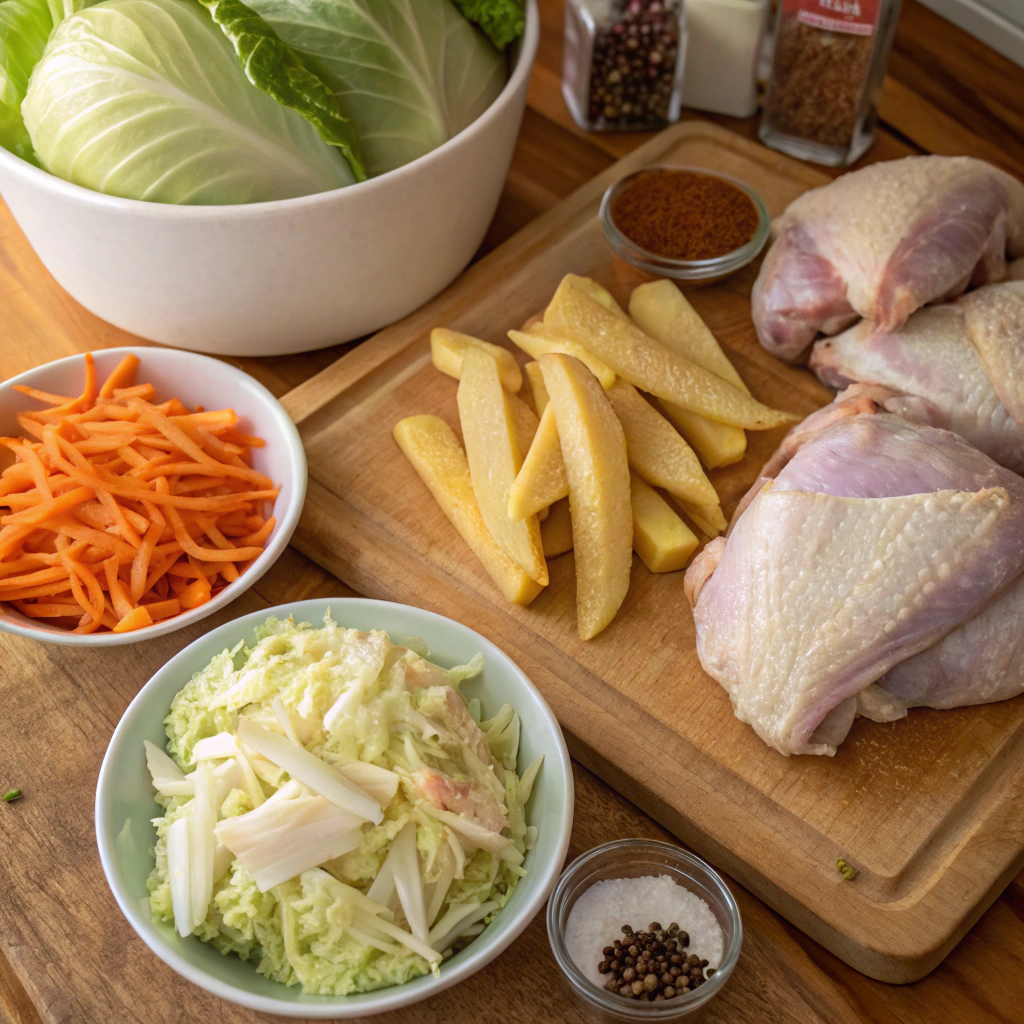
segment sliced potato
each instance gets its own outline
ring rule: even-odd
[[[630,321],[622,319],[594,300],[571,282],[563,279],[545,314],[545,328],[550,329],[552,336],[574,342],[582,346],[635,386],[715,421],[750,429],[766,429],[795,421],[799,417],[769,408],[694,362],[678,355],[648,336]]]
[[[664,414],[698,454],[701,460],[708,469],[714,469],[735,463],[742,459],[746,451],[747,439],[743,429],[716,422],[694,413],[676,404],[659,399],[659,404]]]
[[[549,559],[556,557],[572,549],[573,545],[572,532],[572,525],[569,501],[567,497],[560,500],[551,506],[548,518],[542,525],[541,530],[542,540],[545,556]]]
[[[727,529],[728,524],[720,505],[699,505],[684,500],[676,499],[680,508],[684,513],[708,538],[713,539]]]
[[[628,591],[632,551],[632,516],[629,473],[624,432],[614,410],[598,380],[582,362],[564,354],[547,354],[539,359],[555,417],[568,481],[577,582],[577,625],[581,639],[592,639],[612,620]]]
[[[629,315],[644,332],[679,355],[687,358],[732,384],[746,394],[750,392],[713,334],[679,288],[670,280],[663,279],[639,286],[632,291],[629,304]]]
[[[536,360],[547,353],[561,353],[572,356],[584,363],[607,389],[615,379],[616,373],[602,360],[596,357],[583,344],[555,336],[541,324],[534,327],[529,332],[509,331],[508,336],[516,345]]]
[[[568,274],[564,277],[596,301],[623,319],[628,319],[628,315],[618,303],[609,291],[597,282],[590,278],[572,274]]]
[[[634,472],[631,476],[631,494],[633,525],[633,548],[650,571],[657,573],[676,571],[684,568],[698,545],[698,539],[660,494]]]
[[[539,425],[538,417],[523,399],[517,395],[508,393],[507,397],[509,409],[513,422],[520,453],[525,453],[530,449]]]
[[[674,495],[699,504],[718,503],[718,496],[700,465],[698,458],[672,425],[630,384],[619,377],[607,393],[625,432],[629,465],[649,484],[664,488]]]
[[[536,514],[569,494],[569,486],[562,455],[554,413],[549,403],[544,413],[522,466],[509,492],[507,513],[514,523]]]
[[[436,416],[420,415],[404,419],[395,425],[393,432],[396,441],[449,520],[479,559],[489,575],[508,600],[523,606],[528,605],[543,588],[499,548],[483,520],[471,482],[469,466],[464,452],[454,432],[446,422]]]
[[[749,390],[721,348],[717,340],[677,286],[669,280],[659,280],[639,286],[632,291],[629,305],[630,315],[642,330],[677,354],[688,358],[748,394]],[[746,452],[746,437],[741,429],[709,420],[674,404],[666,404],[666,415],[697,452],[707,468],[716,468],[738,462]]]
[[[548,395],[543,380],[543,375],[538,362],[534,360],[525,364],[526,375],[530,383],[535,411],[538,417],[542,416],[548,401]]]
[[[548,578],[536,515],[516,522],[508,517],[508,495],[522,464],[522,453],[509,396],[502,386],[497,363],[493,356],[481,348],[468,346],[464,352],[457,401],[473,487],[484,521],[498,545],[537,582],[546,585]]]
[[[463,333],[444,328],[435,328],[431,333],[431,344],[432,362],[436,368],[457,380],[461,378],[462,359],[467,347],[476,347],[490,353],[497,361],[503,386],[509,391],[518,392],[521,388],[523,383],[521,370],[512,353],[501,346],[493,344]]]

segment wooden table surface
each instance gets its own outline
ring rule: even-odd
[[[120,650],[136,671],[134,682],[115,684],[117,714],[97,713],[94,694],[111,685],[101,660],[112,655],[43,645],[0,634],[0,788],[21,787],[26,799],[0,809],[0,1024],[102,1024],[219,1021],[241,1024],[273,1019],[231,1007],[180,981],[134,937],[103,882],[92,832],[92,801],[100,760],[117,717],[154,668],[199,633],[201,628]],[[1024,879],[1019,876],[939,968],[921,982],[898,988],[865,979],[735,885],[746,928],[743,954],[732,980],[708,1012],[707,1021],[760,1024],[948,1024],[952,1021],[1015,1024],[1024,1012]],[[1024,71],[912,0],[905,0],[881,104],[879,137],[861,163],[927,152],[981,156],[1024,178]],[[646,134],[585,134],[574,127],[559,93],[562,7],[558,0],[541,0],[543,30],[526,116],[501,204],[484,246],[490,249],[647,138]],[[63,293],[42,268],[4,207],[0,206],[0,379],[63,355],[135,340],[91,316]],[[402,1014],[377,1018],[384,1024],[581,1022],[590,1019],[572,1003],[550,954],[541,915],[507,953],[467,982]],[[653,821],[577,764],[577,808],[570,857],[609,839],[625,836],[668,837]],[[272,603],[352,592],[291,548],[273,569],[221,619]],[[346,351],[344,346],[302,356],[236,361],[281,396]],[[58,835],[66,854],[64,870],[49,876],[35,870]],[[88,741],[89,759],[77,762],[62,752],[61,738],[74,734]],[[132,985],[143,977],[166,998],[139,1006]],[[756,137],[757,120],[712,119],[749,137]]]

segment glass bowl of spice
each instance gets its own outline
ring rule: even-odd
[[[742,923],[736,901],[720,876],[704,861],[669,843],[639,839],[625,839],[603,844],[577,858],[563,872],[547,906],[547,928],[553,953],[575,995],[597,1019],[616,1022],[671,1021],[698,1016],[709,1001],[724,987],[736,964],[742,943]]]
[[[625,177],[606,190],[600,209],[600,220],[606,239],[618,255],[632,265],[656,275],[685,281],[709,283],[720,279],[747,265],[759,255],[770,235],[770,217],[759,195],[746,184],[724,174],[696,168],[651,167]]]

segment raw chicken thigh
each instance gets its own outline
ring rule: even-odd
[[[858,713],[882,721],[902,717],[912,705],[945,708],[1003,699],[1024,692],[1024,480],[991,460],[955,434],[881,412],[865,391],[854,388],[850,397],[826,408],[795,428],[739,509],[729,536],[711,542],[686,572],[686,590],[694,610],[700,663],[729,693],[736,715],[780,753],[834,754]]]
[[[797,198],[773,225],[776,240],[766,256],[752,294],[753,318],[760,342],[770,352],[788,361],[801,361],[818,333],[834,335],[864,316],[889,333],[900,328],[914,311],[929,303],[956,296],[967,288],[1004,280],[1008,276],[1006,258],[1024,257],[1024,185],[1008,174],[980,160],[967,157],[920,156],[871,165]]]
[[[809,365],[825,384],[840,390],[855,382],[881,386],[875,394],[886,410],[916,421],[954,431],[1001,464],[1019,473],[1024,470],[1024,281],[986,286],[965,296],[955,303],[929,307],[913,314],[902,328],[890,333],[865,320],[837,336],[815,343]]]

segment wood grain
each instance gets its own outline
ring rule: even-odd
[[[100,757],[120,709],[145,678],[147,665],[132,657],[107,670],[128,682],[106,681],[89,695],[113,705],[106,730],[84,729],[73,711],[81,685],[77,660],[66,672],[48,657],[22,657],[22,645],[0,637],[0,696],[6,713],[0,723],[0,785],[25,784],[25,769],[40,758],[39,728],[61,740],[21,807],[0,805],[0,1023],[5,1024],[114,1024],[143,1020],[146,1024],[255,1023],[259,1017],[228,1006],[173,978],[131,933],[102,882],[92,837],[91,802]],[[745,925],[744,951],[733,979],[706,1019],[716,1024],[845,1024],[859,1020],[883,1024],[1018,1024],[1024,997],[1024,881],[1023,875],[1008,888],[938,969],[920,982],[894,989],[854,971],[736,885]],[[960,152],[987,157],[990,145],[1020,161],[1024,72],[912,0],[905,0],[888,80],[903,87],[895,107],[883,102],[883,125],[864,162],[957,145]],[[556,0],[542,0],[543,33],[527,111],[504,195],[482,251],[488,251],[647,138],[639,134],[587,135],[574,128],[559,94],[562,8]],[[68,298],[45,272],[0,203],[0,379],[63,355],[127,341]],[[558,982],[540,917],[505,955],[474,979],[401,1016],[402,1024],[532,1024],[539,1021],[585,1021]],[[668,838],[646,815],[576,764],[577,810],[570,856],[607,840],[633,834]],[[256,588],[266,602],[349,591],[302,556],[291,550]],[[321,369],[348,348],[283,359],[240,362],[279,395]],[[757,120],[711,119],[756,139]],[[49,912],[56,916],[44,939],[25,924]],[[154,979],[154,996],[143,1001],[133,983]],[[31,831],[17,815],[41,800]],[[64,959],[80,959],[86,970],[68,971]],[[21,704],[37,710],[35,716],[12,715]],[[66,752],[88,743],[84,759]],[[78,800],[80,813],[67,814],[64,805]],[[937,132],[933,111],[946,117]]]
[[[454,383],[429,363],[428,334],[433,326],[449,326],[501,343],[505,331],[544,306],[564,272],[586,273],[608,286],[623,305],[642,275],[615,257],[604,241],[596,213],[606,184],[650,163],[713,167],[755,186],[773,215],[823,176],[716,126],[694,121],[671,127],[613,166],[480,262],[434,302],[378,335],[287,396],[284,403],[303,434],[313,486],[294,543],[329,570],[370,596],[419,603],[471,625],[509,652],[528,671],[576,742],[572,753],[839,956],[867,974],[890,981],[914,981],[933,968],[1024,862],[1024,830],[1015,812],[1024,777],[1024,699],[953,713],[918,713],[890,727],[859,721],[835,758],[782,758],[735,719],[724,693],[700,668],[681,574],[653,575],[636,560],[630,592],[614,623],[591,643],[576,636],[572,556],[551,563],[552,583],[527,610],[508,605],[426,492],[391,437],[391,427],[407,414],[434,413],[458,428]],[[810,374],[772,360],[756,342],[748,313],[753,267],[719,284],[692,291],[693,300],[758,399],[803,415],[831,399]],[[740,464],[710,474],[729,515],[780,438],[779,431],[750,434],[748,455]],[[859,870],[855,883],[841,884],[834,865],[841,856]]]

